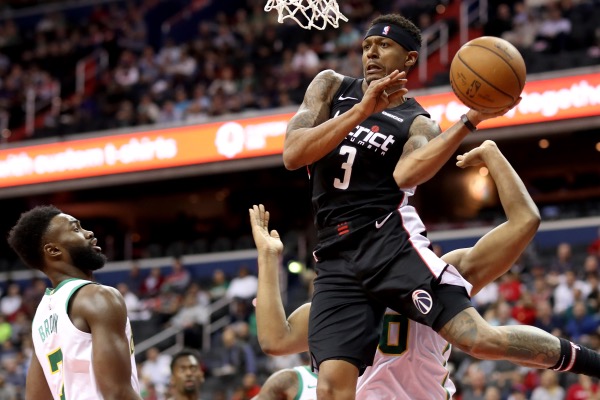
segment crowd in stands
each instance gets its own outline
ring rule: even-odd
[[[206,398],[240,400],[250,399],[257,393],[265,379],[274,371],[308,363],[307,354],[277,357],[266,356],[258,345],[254,309],[251,303],[257,292],[257,277],[242,264],[235,276],[227,276],[221,269],[214,269],[211,279],[194,279],[189,267],[175,257],[169,269],[141,269],[134,261],[127,277],[116,285],[125,298],[137,346],[149,337],[170,327],[177,327],[181,338],[177,345],[200,351],[205,379],[202,390]],[[542,251],[531,246],[509,272],[483,290],[473,298],[473,303],[487,321],[494,325],[523,324],[532,325],[600,351],[600,236],[586,246],[572,246],[568,241]],[[599,382],[595,379],[571,374],[520,367],[505,361],[479,361],[453,348],[449,364],[452,379],[457,387],[456,400],[493,399],[569,400],[597,398],[600,394]],[[46,280],[34,278],[29,282],[4,282],[0,299],[0,400],[22,400],[27,368],[32,354],[31,319],[46,288]],[[171,352],[166,350],[176,342],[167,340],[137,353],[138,371],[145,400],[164,400],[169,392]],[[295,291],[288,287],[286,293],[288,313],[311,297],[312,268],[307,268]],[[227,324],[210,335],[210,343],[203,342],[203,331],[209,323],[225,317]],[[219,301],[226,306],[221,309],[212,307]],[[445,252],[440,246],[433,246],[439,252]]]
[[[294,23],[278,24],[275,12],[265,14],[263,0],[235,1],[235,6],[209,1],[210,13],[202,14],[209,6],[197,7],[189,12],[202,17],[177,19],[157,39],[156,34],[174,11],[164,12],[166,2],[159,0],[138,0],[125,3],[119,1],[91,7],[74,16],[64,11],[46,12],[34,23],[8,18],[0,19],[0,128],[4,117],[9,130],[3,131],[4,140],[10,141],[156,123],[202,122],[211,117],[246,111],[271,109],[300,103],[307,85],[318,71],[329,67],[351,76],[361,76],[360,41],[366,24],[376,13],[401,12],[425,30],[435,19],[448,19],[451,26],[456,26],[456,16],[447,16],[439,5],[448,5],[448,1],[347,1],[340,4],[350,21],[335,29],[305,31]],[[595,64],[600,56],[597,0],[575,1],[490,1],[491,16],[481,33],[507,38],[524,52],[530,72]],[[95,57],[88,62],[93,77],[87,85],[76,87],[76,65],[78,60],[100,52],[108,57],[106,68]],[[29,136],[23,133],[24,111],[28,92],[35,93],[37,107],[40,111],[35,130]]]

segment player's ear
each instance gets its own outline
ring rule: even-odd
[[[53,243],[48,243],[43,246],[44,253],[52,257],[56,257],[60,255],[62,252],[60,248]]]
[[[413,67],[416,62],[418,58],[418,52],[416,51],[409,51],[407,54],[407,56],[405,62],[405,66],[408,67]]]

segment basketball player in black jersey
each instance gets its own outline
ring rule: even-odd
[[[358,375],[372,362],[378,341],[378,332],[386,306],[420,323],[430,326],[450,343],[477,358],[502,359],[537,368],[550,368],[600,376],[600,357],[593,351],[552,336],[542,335],[535,328],[522,326],[492,327],[471,307],[469,295],[471,286],[452,265],[448,265],[432,252],[419,216],[407,202],[415,187],[431,178],[450,158],[463,140],[480,122],[505,114],[508,109],[491,115],[471,110],[444,133],[415,100],[405,98],[406,72],[416,63],[421,37],[417,27],[400,15],[379,16],[371,24],[363,41],[363,79],[345,77],[330,70],[322,71],[311,81],[299,110],[289,123],[283,153],[284,164],[290,171],[308,165],[318,242],[314,252],[317,274],[309,324],[309,345],[313,366],[319,373],[317,392],[319,399],[354,399]]]

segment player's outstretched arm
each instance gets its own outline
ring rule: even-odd
[[[127,310],[122,296],[116,289],[100,285],[86,285],[79,290],[72,306],[71,315],[81,317],[88,323],[92,337],[92,352],[93,368],[98,387],[104,398],[108,400],[141,400],[141,396],[133,388],[131,382],[132,369],[131,360],[131,354],[133,350],[128,340],[126,333]]]
[[[298,377],[296,373],[293,369],[285,369],[273,373],[265,382],[261,388],[260,393],[250,400],[290,400],[295,399],[298,392],[299,386]]]
[[[36,355],[34,353],[31,358],[30,366],[28,370],[26,381],[25,400],[52,400],[53,397],[48,385],[42,368]]]
[[[483,287],[509,270],[525,249],[536,233],[540,223],[540,217],[538,209],[525,187],[524,183],[493,141],[487,140],[480,146],[464,154],[457,157],[457,166],[464,168],[472,166],[486,166],[495,182],[502,205],[506,215],[507,221],[490,231],[479,240],[474,247],[467,249],[460,249],[447,254],[442,257],[446,262],[457,267],[463,276],[474,286],[472,294],[476,293]]]
[[[249,211],[253,236],[258,252],[258,288],[256,304],[257,334],[262,349],[266,354],[277,355],[299,353],[308,350],[308,323],[309,305],[302,305],[286,319],[280,291],[278,271],[283,245],[276,230],[269,231],[268,225],[270,215],[263,205],[255,205]]]
[[[334,95],[339,88],[343,80],[343,76],[332,70],[326,70],[319,73],[313,80],[306,91],[303,102],[298,111],[292,118],[288,124],[283,153],[284,166],[291,171],[313,163],[326,155],[336,147],[346,136],[357,125],[373,113],[382,111],[389,103],[405,94],[406,90],[402,89],[393,93],[388,96],[384,89],[406,83],[405,74],[394,71],[389,75],[370,84],[361,101],[346,112],[335,118],[330,119],[331,103]]]
[[[437,123],[423,116],[418,116],[413,122],[409,131],[409,138],[404,146],[402,155],[395,168],[393,175],[399,188],[409,188],[417,186],[431,179],[452,156],[456,151],[463,140],[470,132],[461,120],[442,132]],[[519,104],[520,99],[509,108],[493,113],[483,113],[470,109],[466,114],[472,124],[476,126],[482,121],[503,115]]]

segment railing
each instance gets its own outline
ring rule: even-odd
[[[422,32],[422,44],[419,53],[419,80],[422,84],[427,81],[428,69],[428,60],[430,55],[439,49],[440,62],[445,66],[448,62],[448,47],[449,33],[448,26],[444,21],[440,20],[429,27]]]
[[[79,60],[76,66],[76,89],[78,93],[82,94],[84,93],[89,82],[95,80],[99,74],[107,68],[108,68],[109,58],[108,52],[104,50],[99,50]]]
[[[25,134],[28,136],[32,136],[35,131],[36,118],[39,112],[49,106],[55,107],[56,105],[60,106],[61,90],[60,82],[56,81],[52,81],[52,92],[49,98],[41,100],[38,95],[35,87],[30,86],[26,89],[25,104]]]
[[[487,23],[488,11],[488,4],[487,0],[461,0],[460,9],[459,27],[460,43],[461,45],[465,43],[469,40],[469,27],[475,22],[479,22],[480,25]]]
[[[183,328],[177,327],[169,327],[155,335],[135,345],[135,355],[141,354],[149,349],[175,337],[175,344],[164,351],[171,354],[183,348],[184,344]],[[218,311],[230,306],[231,300],[227,298],[221,298],[208,306],[209,314],[209,322],[203,324],[202,351],[208,351],[211,347],[211,338],[212,334],[220,330],[229,324],[231,320],[228,314],[211,323],[211,317]]]

